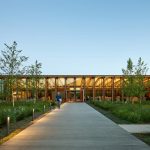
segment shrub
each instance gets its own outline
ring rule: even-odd
[[[6,124],[6,119],[8,115],[11,119],[10,120],[11,122],[15,122],[23,119],[27,117],[32,116],[32,111],[34,107],[35,111],[36,112],[43,113],[44,111],[43,112],[44,108],[44,104],[45,106],[45,111],[49,110],[50,104],[54,106],[57,105],[53,102],[49,101],[45,101],[37,100],[35,104],[34,101],[19,101],[15,102],[15,107],[12,107],[12,103],[10,102],[4,102],[0,103],[0,125],[5,124]]]

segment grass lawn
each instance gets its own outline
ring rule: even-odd
[[[108,118],[115,122],[115,123],[120,124],[132,124],[132,123],[126,120],[124,120],[112,114],[110,111],[106,110],[94,105],[93,103],[89,102],[86,103],[88,104],[96,110],[104,115]]]
[[[113,102],[113,103],[109,101],[90,101],[90,105],[91,104],[97,107],[107,111],[108,113],[109,111],[111,115],[112,114],[118,118],[120,118],[120,120],[124,120],[131,123],[138,123],[136,124],[143,123],[150,123],[150,102],[144,102],[141,104],[137,103],[135,104],[127,103],[117,102]]]
[[[133,135],[140,139],[144,142],[148,144],[149,146],[150,144],[150,133],[134,133]]]

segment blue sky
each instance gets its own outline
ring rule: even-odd
[[[43,74],[122,74],[121,68],[126,67],[126,61],[130,56],[135,64],[140,56],[148,65],[150,67],[150,0],[0,0],[0,50],[4,50],[4,43],[11,44],[16,40],[18,44],[18,48],[23,50],[24,55],[29,56],[29,60],[28,64],[32,64],[36,59],[40,62],[42,62],[43,68],[42,67]],[[149,70],[148,74],[150,74]]]

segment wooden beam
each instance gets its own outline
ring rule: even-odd
[[[85,78],[81,78],[81,83],[80,88],[83,88],[84,81],[82,80]]]
[[[89,81],[87,83],[87,88],[88,88],[91,82],[91,78],[89,78]]]
[[[95,82],[95,87],[96,85],[100,79],[99,77],[98,77]]]

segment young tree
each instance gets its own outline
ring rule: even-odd
[[[32,94],[34,98],[35,102],[37,100],[38,96],[37,92],[38,88],[39,77],[38,76],[42,74],[41,67],[42,69],[42,63],[39,63],[36,59],[35,63],[36,64],[34,64],[30,66],[29,65],[28,72],[27,72],[30,76],[31,74],[30,83],[31,81]]]
[[[130,57],[127,61],[127,68],[126,69],[122,69],[122,71],[124,75],[133,75],[134,71],[134,66],[132,61]]]
[[[1,74],[6,75],[7,75],[7,77],[5,81],[5,88],[8,88],[5,91],[6,96],[6,100],[10,100],[13,101],[13,105],[14,107],[13,93],[13,86],[16,80],[16,75],[21,75],[25,73],[26,66],[22,66],[24,65],[22,64],[28,60],[28,57],[24,56],[21,55],[22,50],[18,50],[17,47],[17,42],[16,44],[15,40],[11,46],[9,46],[6,44],[4,44],[6,49],[1,51],[0,62],[0,66]]]
[[[123,74],[125,77],[124,83],[123,86],[123,93],[127,96],[128,96],[130,100],[131,98],[134,94],[134,85],[133,87],[134,81],[134,75],[133,77],[134,70],[134,66],[132,61],[130,57],[127,61],[127,68],[126,69],[122,69]]]
[[[136,91],[135,91],[137,96],[140,98],[140,103],[142,99],[146,93],[147,92],[145,88],[144,81],[144,77],[146,74],[148,70],[147,64],[145,64],[141,57],[138,59],[138,62],[136,66],[135,67],[135,72],[134,73],[136,78],[136,82],[137,86],[136,87]]]
[[[127,62],[127,67],[126,69],[122,69],[123,75],[125,76],[124,85],[123,83],[123,88],[122,88],[125,95],[129,97],[130,101],[131,99],[131,98],[135,96],[139,98],[141,103],[141,101],[143,96],[145,95],[146,91],[144,83],[144,74],[145,76],[148,70],[147,64],[144,63],[144,61],[142,61],[141,56],[138,60],[138,62],[136,66],[134,66],[132,61],[130,57],[128,61]]]

